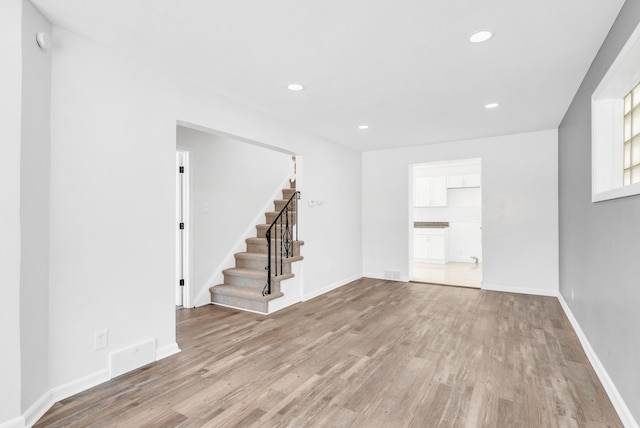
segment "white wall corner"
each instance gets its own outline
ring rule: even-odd
[[[158,361],[181,352],[181,350],[176,342],[175,342],[171,344],[157,349],[155,358],[157,362]]]
[[[564,299],[562,294],[558,293],[558,298],[559,302],[576,333],[588,359],[597,375],[614,407],[624,426],[628,428],[640,428],[609,375],[598,357],[580,326],[577,320],[572,313],[570,308]]]
[[[0,428],[24,428],[25,426],[25,421],[24,417],[18,417],[13,419],[0,423]]]
[[[341,287],[349,283],[357,280],[363,277],[361,274],[359,274],[348,278],[341,280],[317,290],[307,293],[303,293],[302,301],[307,301]]]

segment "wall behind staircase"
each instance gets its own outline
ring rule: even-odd
[[[253,221],[257,214],[262,214],[260,222],[265,223],[263,206],[275,191],[281,189],[283,180],[287,177],[292,162],[291,155],[236,140],[178,126],[177,131],[177,146],[188,148],[190,153],[190,194],[191,216],[187,226],[192,240],[191,245],[192,279],[191,297],[197,296],[201,290],[217,284],[208,282],[218,266],[222,263],[229,252],[235,250],[235,244],[249,226],[254,226]],[[234,267],[232,263],[224,268]],[[271,203],[270,212],[274,209]]]

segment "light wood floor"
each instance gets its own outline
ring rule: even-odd
[[[362,279],[327,294],[266,317],[214,306],[178,311],[178,339],[183,352],[57,403],[36,426],[212,427],[618,427],[622,425],[586,357],[575,334],[556,299],[470,289],[368,279]]]

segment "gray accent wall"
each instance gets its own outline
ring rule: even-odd
[[[640,21],[640,0],[627,0],[559,127],[559,175],[560,291],[604,367],[636,420],[640,421],[640,326],[640,195],[595,203],[591,203],[591,95]]]

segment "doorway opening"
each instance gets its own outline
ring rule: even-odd
[[[482,283],[482,213],[481,158],[419,164],[412,165],[411,174],[412,198],[410,198],[411,227],[410,240],[410,281],[480,288]]]

